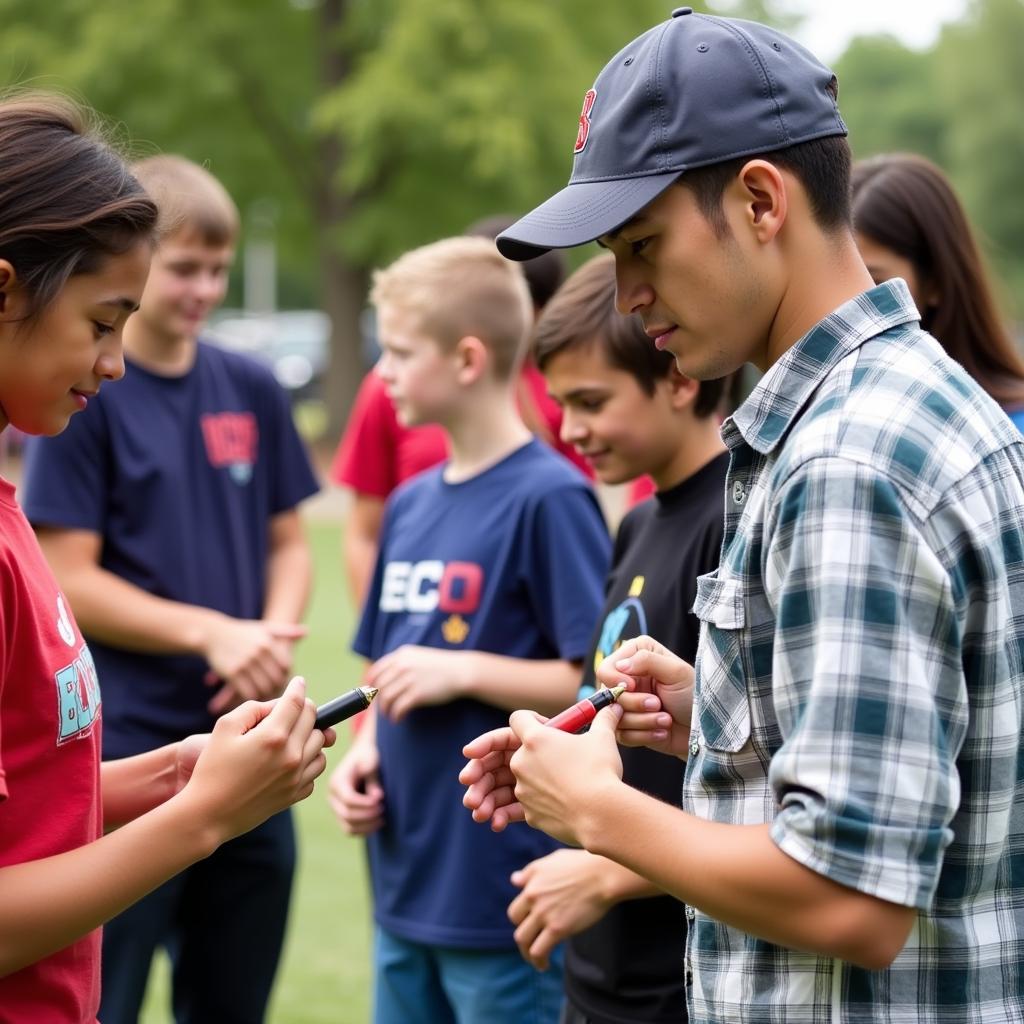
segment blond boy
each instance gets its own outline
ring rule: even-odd
[[[548,714],[573,701],[600,603],[610,544],[594,495],[579,472],[531,436],[515,409],[514,385],[532,315],[526,286],[519,269],[498,255],[489,239],[454,238],[412,251],[376,276],[372,298],[378,313],[383,354],[378,368],[403,424],[440,423],[449,437],[451,458],[400,487],[386,505],[380,551],[354,647],[373,662],[367,681],[381,689],[370,721],[331,780],[334,809],[348,832],[368,835],[377,929],[374,1014],[375,1024],[430,1024],[442,1020],[555,1024],[561,1001],[560,959],[544,974],[520,959],[505,909],[514,894],[510,873],[555,845],[527,828],[499,836],[474,827],[462,807],[457,775],[464,740],[505,721],[509,710],[524,703]]]

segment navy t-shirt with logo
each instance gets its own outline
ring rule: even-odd
[[[127,359],[124,380],[106,388],[57,437],[28,440],[22,502],[32,525],[94,531],[102,535],[101,566],[158,597],[216,609],[237,618],[259,619],[263,612],[271,517],[292,508],[319,488],[304,448],[294,426],[286,394],[267,369],[250,358],[200,342],[192,369],[175,378],[154,374]],[[213,727],[206,705],[215,691],[203,682],[209,667],[201,656],[153,655],[118,649],[89,638],[104,696],[104,758],[132,755]]]
[[[387,504],[375,574],[353,646],[358,653],[375,660],[407,643],[451,650],[478,650],[522,659],[583,659],[602,604],[604,577],[609,564],[610,541],[592,488],[575,468],[535,439],[471,479],[453,484],[445,482],[443,466],[422,473],[397,490]],[[509,711],[467,697],[442,705],[416,708],[398,723],[378,714],[377,731],[387,824],[369,840],[376,920],[387,930],[412,941],[463,948],[515,949],[506,907],[518,892],[508,879],[512,872],[556,848],[553,839],[520,823],[499,834],[473,821],[462,803],[464,789],[456,778],[465,761],[460,748],[472,737],[507,724]]]

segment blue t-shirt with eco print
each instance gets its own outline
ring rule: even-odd
[[[455,484],[445,482],[442,465],[413,478],[393,494],[386,508],[377,565],[353,648],[373,661],[407,643],[451,650],[479,650],[516,658],[583,660],[602,605],[604,578],[610,561],[610,541],[595,495],[580,472],[535,439],[475,477]],[[508,711],[473,699],[459,699],[443,705],[416,708],[397,723],[378,713],[377,730],[386,821],[382,830],[368,838],[376,920],[383,928],[408,940],[455,948],[515,949],[507,907],[518,892],[508,876],[559,844],[522,823],[497,834],[473,820],[461,801],[465,790],[458,780],[464,743],[482,733],[508,724]]]

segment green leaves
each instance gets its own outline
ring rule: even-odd
[[[887,151],[915,151],[934,159],[950,175],[996,267],[1008,285],[1006,296],[1017,296],[1016,308],[1008,302],[1008,313],[1024,314],[1020,297],[1024,292],[1024,202],[1019,183],[1024,157],[1024,82],[1019,69],[1020,54],[1024,51],[1024,5],[1018,0],[974,0],[964,21],[946,27],[934,47],[924,52],[912,51],[890,37],[855,39],[836,66],[840,84],[840,107],[850,129],[854,151],[859,157]]]

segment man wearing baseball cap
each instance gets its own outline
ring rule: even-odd
[[[514,712],[510,727],[467,744],[466,805],[496,829],[518,819],[629,867],[685,902],[691,924],[684,966],[691,1020],[704,1022],[1024,1021],[1020,949],[1024,934],[1024,754],[1024,445],[1003,413],[919,325],[919,315],[900,279],[874,287],[855,247],[850,221],[848,149],[833,74],[793,41],[766,26],[678,10],[611,59],[583,101],[570,184],[501,235],[498,248],[513,260],[596,239],[616,255],[619,310],[640,316],[653,345],[672,351],[683,374],[708,380],[754,362],[764,377],[722,431],[730,451],[721,568],[697,581],[702,640],[693,669],[647,636],[626,643],[598,671],[604,684],[632,679],[636,690],[599,714],[588,734],[573,737],[542,726],[531,712]],[[688,760],[682,811],[622,785],[616,742],[645,745]]]

